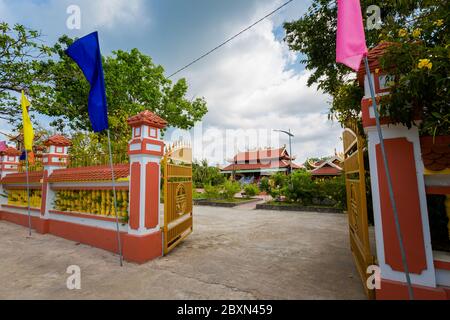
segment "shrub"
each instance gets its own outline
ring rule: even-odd
[[[255,196],[258,194],[259,194],[259,189],[257,185],[253,184],[246,184],[244,188],[245,195],[247,198]]]
[[[260,183],[259,187],[261,191],[268,192],[270,191],[269,179],[267,177],[263,177],[260,181]]]
[[[341,177],[328,178],[317,182],[318,187],[318,191],[319,196],[322,201],[325,199],[331,200],[336,208],[344,210],[346,209],[346,191],[345,180],[344,176],[339,176]]]
[[[210,199],[219,199],[221,194],[220,193],[220,188],[217,186],[213,186],[210,184],[205,184],[204,187],[205,192],[204,194],[205,198]]]
[[[284,187],[285,186],[288,179],[288,176],[283,173],[279,172],[277,172],[277,173],[271,176],[271,178],[270,178],[274,187],[280,189]]]
[[[310,205],[313,199],[317,192],[317,188],[315,182],[313,181],[310,173],[306,171],[301,170],[297,170],[292,173],[289,177],[289,181],[285,187],[284,185],[282,192],[286,197],[288,201],[296,202],[300,201],[305,205]]]
[[[230,200],[234,198],[235,194],[241,191],[241,187],[239,183],[238,182],[226,181],[223,185],[223,195],[225,199]]]
[[[287,179],[288,179],[286,175],[284,173],[278,172],[270,177],[269,184],[269,192],[268,192],[271,196],[272,198],[280,200],[282,194],[283,195],[284,194],[282,190],[286,185]]]

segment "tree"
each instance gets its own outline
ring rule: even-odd
[[[209,184],[213,186],[216,186],[225,182],[225,176],[221,173],[219,168],[209,166],[209,165],[206,159],[205,159],[200,162],[194,161],[193,164],[193,180],[196,187],[202,187]]]
[[[32,111],[56,118],[51,124],[59,131],[69,129],[77,131],[90,131],[91,128],[87,111],[89,85],[78,66],[63,51],[75,40],[63,35],[53,47],[49,47],[44,44],[40,33],[18,24],[11,28],[7,23],[0,23],[0,117],[20,127],[20,117],[16,116],[20,112],[17,95],[23,89],[32,99]],[[189,129],[207,113],[206,101],[202,98],[197,98],[191,101],[185,98],[188,88],[186,80],[181,79],[174,83],[164,76],[164,70],[160,65],[155,65],[150,57],[142,53],[137,49],[133,49],[129,52],[118,50],[103,59],[109,116],[109,121],[114,149],[116,153],[125,154],[130,135],[130,131],[126,121],[129,117],[147,109],[154,112],[168,121],[169,125],[183,129]],[[98,144],[92,140],[89,132],[83,135],[77,135],[75,141],[81,143],[80,147],[91,142],[102,152],[106,152],[106,138],[104,134],[100,135]],[[91,148],[85,148],[86,153]]]
[[[28,93],[33,92],[47,92],[46,84],[48,73],[40,67],[39,60],[50,57],[52,50],[43,43],[41,34],[37,31],[28,29],[22,25],[17,24],[12,27],[8,24],[4,22],[0,22],[0,118],[11,123],[21,119],[17,115],[20,109],[18,103],[17,94],[24,90]]]
[[[174,84],[164,76],[163,66],[155,65],[150,57],[142,53],[137,49],[132,49],[129,53],[121,50],[113,51],[112,56],[104,57],[103,61],[109,117],[109,122],[113,141],[115,141],[115,150],[125,153],[130,134],[126,120],[131,116],[146,109],[154,112],[168,121],[169,125],[183,129],[189,129],[207,113],[206,101],[202,97],[189,102],[185,97],[188,87],[186,80],[181,78]],[[42,68],[51,70],[51,86],[56,89],[45,99],[38,99],[33,105],[40,113],[59,118],[51,124],[62,130],[65,126],[75,130],[90,130],[90,123],[87,114],[87,101],[89,86],[78,66],[63,52],[74,40],[64,35],[52,49],[59,56],[59,60],[50,59],[41,63]]]
[[[420,1],[406,0],[397,1],[385,0],[376,1],[362,0],[361,5],[364,11],[369,5],[376,4],[382,9],[382,29],[366,31],[366,40],[368,47],[373,47],[383,41],[387,41],[395,43],[388,51],[383,59],[383,69],[393,71],[391,96],[384,98],[382,112],[387,113],[396,121],[410,126],[418,108],[422,114],[422,129],[424,133],[443,133],[448,132],[449,120],[448,74],[449,70],[448,41],[449,36],[448,27],[450,20],[448,13],[448,1],[424,0]],[[286,36],[285,40],[291,49],[306,55],[302,61],[312,73],[308,81],[308,85],[317,84],[319,89],[333,96],[333,100],[330,110],[330,117],[335,118],[344,124],[348,121],[359,120],[360,104],[363,93],[354,78],[350,69],[335,62],[335,47],[337,16],[336,0],[314,0],[311,6],[303,17],[296,21],[285,23]],[[435,67],[429,68],[425,58]],[[412,108],[405,108],[410,104]]]

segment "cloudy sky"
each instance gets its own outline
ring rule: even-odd
[[[310,0],[296,0],[279,12],[191,67],[175,76],[174,80],[180,77],[186,78],[190,86],[188,97],[205,97],[209,111],[204,120],[191,134],[194,146],[194,153],[197,158],[207,157],[212,164],[223,163],[237,149],[282,145],[288,142],[285,136],[273,135],[272,129],[291,129],[295,136],[293,143],[293,153],[301,163],[308,157],[332,155],[335,148],[342,150],[340,138],[342,130],[338,124],[327,120],[330,97],[306,86],[308,73],[299,63],[300,57],[289,50],[283,41],[284,33],[281,23],[299,18],[305,12]],[[214,47],[282,4],[286,0],[152,0],[0,0],[0,19],[12,23],[20,23],[43,32],[45,41],[52,45],[62,34],[80,37],[95,30],[99,31],[102,50],[105,56],[115,49],[129,50],[135,47],[152,57],[155,63],[163,65],[168,75]],[[78,5],[81,10],[81,30],[71,30],[66,27],[67,9],[71,5]],[[170,129],[167,139],[175,139],[179,132]],[[5,123],[0,123],[1,128],[5,129]],[[46,117],[40,117],[44,123]]]

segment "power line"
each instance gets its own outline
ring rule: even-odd
[[[220,48],[231,41],[237,37],[250,29],[261,22],[292,2],[295,0],[289,0],[266,15],[249,26],[239,32],[225,41],[220,44],[202,55],[188,64],[168,76],[168,78],[170,78],[194,64]]]

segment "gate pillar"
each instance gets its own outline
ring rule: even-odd
[[[445,292],[436,288],[436,276],[433,262],[424,177],[424,167],[421,155],[419,135],[417,127],[408,128],[400,124],[392,124],[388,118],[381,118],[381,124],[387,156],[401,228],[408,266],[416,299],[427,298],[445,298]],[[376,291],[376,299],[408,299],[405,275],[394,220],[382,155],[368,85],[368,80],[364,70],[360,69],[358,76],[360,82],[365,88],[365,95],[362,100],[362,115],[364,129],[367,135],[375,229],[377,258],[381,273],[381,289]],[[377,99],[381,96],[389,93],[386,84],[386,74],[379,70],[378,57],[383,53],[375,48],[369,55],[371,74],[375,87]]]
[[[54,170],[62,169],[66,168],[69,162],[68,150],[71,145],[71,141],[62,135],[53,135],[45,141],[46,151],[42,157],[43,169],[42,188],[41,207],[40,218],[36,224],[36,232],[43,234],[48,233],[49,229],[49,212],[52,207],[55,200],[55,192],[50,187],[48,180],[48,178]]]
[[[128,147],[128,153],[130,157],[129,226],[128,234],[124,243],[123,252],[125,259],[140,262],[144,262],[162,255],[162,234],[160,228],[159,206],[160,200],[160,162],[164,152],[164,143],[161,139],[161,135],[160,130],[166,128],[167,122],[150,111],[144,111],[128,119],[128,123],[132,129],[132,137]]]

